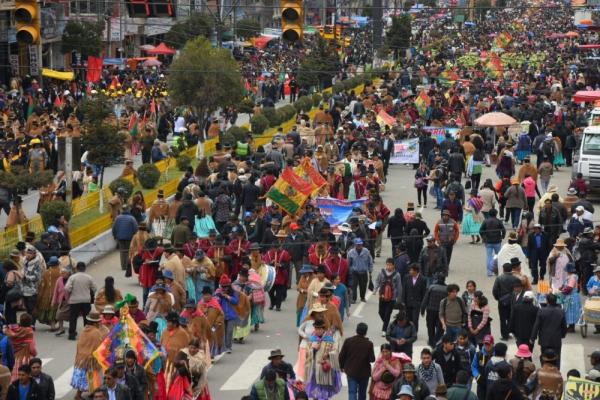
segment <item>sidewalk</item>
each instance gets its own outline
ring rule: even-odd
[[[28,195],[23,196],[23,206],[25,214],[28,218],[32,218],[36,213],[39,197],[39,192],[36,190],[30,190]],[[105,169],[104,181],[104,185],[108,186],[111,182],[119,177],[122,171],[124,166],[122,163]],[[248,114],[239,114],[235,125],[240,126],[249,123],[249,118]],[[4,212],[0,211],[0,229],[4,229],[6,224],[7,216]],[[136,170],[142,163],[141,160],[141,153],[133,159]],[[289,95],[287,98],[276,103],[276,108],[289,104]]]

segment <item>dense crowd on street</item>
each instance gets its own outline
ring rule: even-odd
[[[267,145],[219,142],[213,155],[198,154],[198,161],[184,173],[171,199],[160,190],[156,201],[146,205],[142,194],[117,190],[109,202],[122,273],[142,286],[141,296],[120,291],[112,275],[97,283],[71,254],[67,220],[62,216],[39,237],[29,232],[2,264],[3,333],[0,342],[0,397],[10,399],[54,399],[53,378],[43,373],[35,336],[49,334],[39,327],[46,324],[55,335],[77,342],[72,384],[77,400],[211,399],[209,367],[246,345],[274,313],[287,313],[298,331],[298,354],[285,354],[275,344],[246,399],[329,399],[340,395],[353,400],[425,399],[478,400],[560,399],[567,377],[560,374],[563,340],[574,331],[584,309],[600,291],[600,230],[594,225],[594,209],[585,180],[577,175],[566,188],[553,184],[553,175],[563,167],[570,167],[591,107],[572,103],[573,91],[598,84],[597,71],[582,63],[571,39],[550,39],[548,30],[573,31],[572,9],[561,3],[548,1],[523,7],[492,9],[473,25],[454,30],[441,10],[424,10],[413,20],[415,52],[361,90],[337,93],[321,104],[312,118],[302,112],[289,132],[279,131]],[[22,81],[23,94],[17,88],[3,97],[4,171],[19,163],[34,172],[49,168],[59,172],[55,183],[40,192],[50,198],[63,195],[65,184],[52,143],[63,135],[79,136],[78,102],[85,94],[77,88],[37,91],[35,80]],[[202,131],[194,115],[164,108],[127,150],[132,158],[140,149],[144,164],[166,157],[165,142],[173,135],[185,135],[189,145],[218,134],[235,121],[235,110],[227,110]],[[280,101],[284,82],[291,84],[301,48],[276,44],[264,51],[246,55],[243,73],[250,82],[264,76],[253,95],[259,108]],[[107,73],[97,90],[115,94],[115,118],[125,127],[133,114],[150,113],[152,94],[163,93],[163,77],[158,71]],[[396,140],[419,138],[419,164],[413,164],[415,199],[404,206],[384,197]],[[547,61],[518,67],[457,66],[457,60],[468,52],[490,52],[494,42],[484,39],[505,32],[507,20],[516,22],[510,27],[515,52],[544,53]],[[148,365],[141,365],[142,355],[129,347],[105,369],[94,353],[128,314],[161,354]],[[314,199],[295,204],[296,188],[279,191],[291,170],[319,178],[314,196],[357,202],[345,220],[333,225]],[[494,283],[491,293],[484,293],[475,281],[453,282],[453,249],[460,242],[481,250],[481,261],[469,268],[481,268]],[[366,301],[369,290],[375,294],[381,326],[347,326],[351,308]],[[368,34],[356,34],[356,47],[349,49],[336,80],[350,77],[367,58]],[[501,128],[475,128],[472,122],[490,111],[503,111],[523,124],[516,136]],[[0,187],[0,205],[13,225],[24,222],[18,199]],[[600,382],[600,352],[591,353],[591,371],[570,370],[567,375]],[[98,190],[95,166],[82,164],[81,193]],[[457,127],[459,133],[433,137],[425,126]],[[375,329],[386,340],[377,354],[369,337]],[[428,347],[413,355],[413,345],[419,336],[427,340]],[[27,92],[37,94],[36,109],[30,114]],[[393,126],[378,121],[382,111],[396,119]],[[443,81],[448,69],[458,76],[449,85]],[[423,213],[440,216],[430,227]],[[384,240],[391,242],[391,254],[382,251]],[[510,355],[507,344],[514,340],[518,350]],[[418,100],[424,92],[430,101],[423,107]],[[135,173],[129,161],[122,175]],[[491,308],[497,308],[499,319],[492,322]],[[342,388],[342,374],[347,377],[347,389]]]

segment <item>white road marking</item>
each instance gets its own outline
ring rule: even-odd
[[[55,395],[56,399],[60,399],[66,396],[73,389],[70,385],[71,380],[74,368],[75,367],[71,367],[68,369],[56,379],[54,380],[55,388]]]
[[[354,311],[352,312],[351,316],[357,318],[362,318],[361,314],[360,313],[371,297],[373,293],[374,292],[368,291],[366,292],[365,299],[366,301],[364,302],[357,300],[359,303],[356,307]]]
[[[259,349],[253,351],[236,370],[225,383],[221,386],[220,391],[235,391],[248,390],[254,382],[258,379],[260,372],[257,375],[257,366],[263,365],[265,360],[269,357],[271,350],[269,349]]]

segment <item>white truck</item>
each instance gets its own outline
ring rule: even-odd
[[[581,144],[578,149],[575,150],[573,168],[573,178],[579,173],[581,173],[589,188],[600,188],[600,114],[594,125],[590,123],[594,121],[594,113],[592,113],[589,126],[584,129]]]

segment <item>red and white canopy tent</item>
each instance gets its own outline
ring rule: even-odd
[[[148,54],[157,55],[172,55],[176,54],[176,50],[168,47],[163,41],[159,45],[153,48],[146,51]]]

